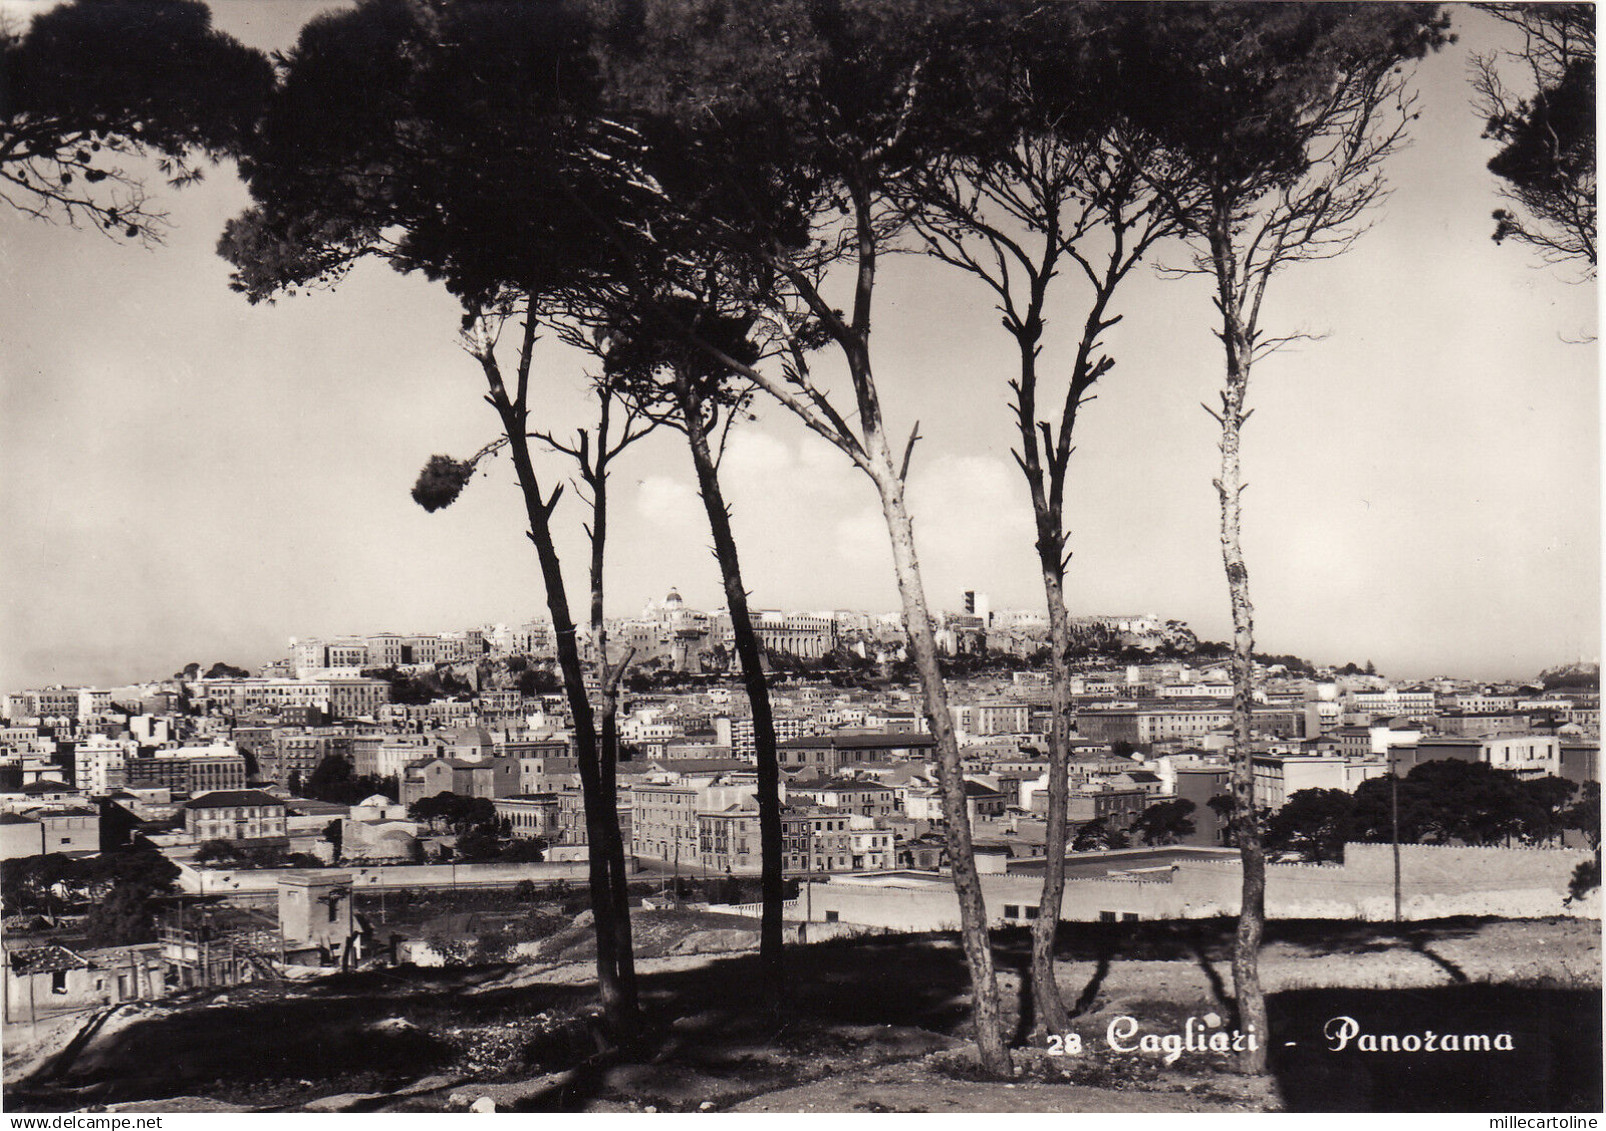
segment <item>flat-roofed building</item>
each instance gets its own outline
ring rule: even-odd
[[[1252,757],[1255,780],[1255,803],[1275,811],[1280,810],[1292,794],[1308,789],[1331,789],[1353,794],[1363,780],[1387,775],[1387,761],[1368,755],[1357,759],[1334,754],[1330,756],[1257,754]]]
[[[559,796],[555,791],[546,793],[524,794],[494,799],[493,806],[498,817],[506,820],[514,837],[529,839],[543,839],[551,842],[559,840],[563,831],[560,816]]]
[[[1561,740],[1553,735],[1519,734],[1481,737],[1425,736],[1414,744],[1390,747],[1389,760],[1397,774],[1404,775],[1417,765],[1438,760],[1461,760],[1487,763],[1497,769],[1511,771],[1526,779],[1559,774],[1561,769]]]
[[[808,769],[833,776],[845,766],[857,763],[893,760],[925,760],[935,750],[936,738],[926,733],[877,730],[838,730],[825,734],[792,739],[779,743],[778,756],[782,768],[799,770]]]

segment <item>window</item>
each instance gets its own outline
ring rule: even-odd
[[[1035,920],[1038,916],[1038,907],[1028,905],[1023,908],[1024,912],[1024,917],[1028,920]]]
[[[839,913],[834,910],[828,910],[824,912],[824,921],[833,923],[839,921]]]
[[[57,970],[51,972],[51,992],[55,994],[67,994],[66,970]]]
[[[1117,922],[1117,914],[1112,911],[1099,911],[1099,922]]]
[[[1138,913],[1122,913],[1122,921],[1137,921],[1141,918]]]
[[[1018,905],[1006,904],[1004,910],[1004,919],[1015,919],[1020,917],[1020,909]]]

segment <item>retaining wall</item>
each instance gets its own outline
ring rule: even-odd
[[[511,887],[524,880],[539,884],[561,880],[586,882],[589,876],[587,860],[571,860],[530,863],[507,863],[374,866],[345,866],[332,870],[351,874],[354,891],[415,889]],[[189,863],[175,861],[180,870],[179,885],[185,893],[277,899],[278,878],[287,871],[300,872],[304,869],[245,869],[239,870],[199,868]],[[627,867],[635,871],[639,867],[632,857],[627,857]]]
[[[1402,917],[1414,920],[1466,915],[1523,918],[1554,916],[1600,918],[1599,896],[1564,904],[1573,870],[1591,854],[1577,849],[1451,847],[1412,845],[1401,847]],[[1184,860],[1165,879],[1067,879],[1061,909],[1062,920],[1206,918],[1239,914],[1242,869],[1238,860]],[[1394,916],[1393,854],[1391,845],[1350,844],[1343,865],[1272,864],[1267,866],[1267,917],[1294,918],[1388,920]],[[812,919],[857,923],[910,931],[958,929],[958,900],[948,882],[898,887],[844,880],[814,885]],[[990,925],[1028,923],[1027,908],[1039,904],[1039,878],[984,875],[981,882]]]

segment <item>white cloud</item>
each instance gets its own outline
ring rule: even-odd
[[[768,434],[752,428],[733,430],[720,466],[722,481],[736,483],[756,478],[771,476],[790,470],[795,462],[792,451],[784,442]]]
[[[695,489],[688,484],[668,476],[654,475],[641,481],[635,494],[635,508],[638,515],[650,522],[666,528],[697,529],[696,524],[706,524],[706,518],[700,499]]]

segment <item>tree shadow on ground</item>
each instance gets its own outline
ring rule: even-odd
[[[1061,961],[1149,961],[1230,960],[1237,919],[1225,916],[1205,919],[1062,923],[1056,942],[1056,958]],[[1265,931],[1264,945],[1280,944],[1313,955],[1362,953],[1394,949],[1421,935],[1442,940],[1473,937],[1494,919],[1472,916],[1401,924],[1352,920],[1268,920]],[[995,947],[1013,954],[1027,936],[1024,928],[1009,927],[994,931]]]
[[[1225,985],[1216,967],[1216,960],[1210,955],[1205,932],[1201,929],[1196,929],[1191,934],[1190,939],[1196,963],[1204,974],[1209,984],[1213,1000],[1232,1018],[1232,1023],[1236,1027],[1238,1023],[1238,1009],[1236,996]]]
[[[513,966],[423,970],[407,967],[332,976],[287,996],[205,1006],[132,1022],[78,1059],[58,1082],[33,1081],[12,1090],[7,1100],[42,1111],[190,1094],[243,1096],[259,1085],[267,1107],[304,1102],[304,1096],[269,1094],[278,1083],[300,1084],[302,1093],[391,1091],[424,1076],[462,1068],[476,1080],[525,1080],[545,1074],[568,1073],[544,1095],[517,1106],[576,1111],[603,1091],[615,1069],[630,1063],[658,1066],[667,1078],[689,1070],[718,1077],[751,1074],[786,1083],[798,1064],[898,1054],[933,1034],[948,1035],[968,1025],[969,980],[962,952],[949,938],[860,939],[787,951],[791,996],[781,1020],[754,1009],[759,970],[756,953],[715,958],[690,969],[644,973],[638,977],[648,1037],[628,1054],[600,1054],[594,1025],[595,989],[590,983],[496,986]],[[488,1052],[481,1038],[486,1032],[497,1042]],[[927,1053],[952,1042],[944,1041],[917,1049]]]

